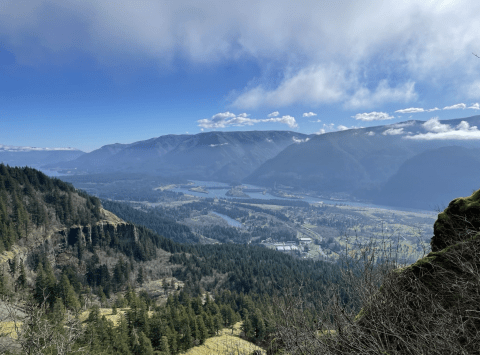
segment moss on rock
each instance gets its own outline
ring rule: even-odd
[[[443,249],[462,240],[467,239],[480,230],[480,190],[478,190],[468,197],[454,199],[444,211],[438,214],[438,218],[434,225],[434,235],[431,241],[431,249],[435,252]]]

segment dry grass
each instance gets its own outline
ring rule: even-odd
[[[114,326],[117,326],[121,316],[125,314],[128,309],[127,308],[123,309],[117,309],[117,314],[115,315],[112,314],[112,309],[110,308],[100,308],[100,317],[105,316],[107,320],[111,320],[114,324]],[[89,310],[82,312],[79,316],[79,318],[82,323],[86,321],[87,320],[90,313],[90,310]]]
[[[248,355],[257,350],[261,351],[262,355],[267,353],[264,350],[254,344],[240,338],[239,336],[241,332],[241,321],[235,325],[233,333],[231,329],[224,329],[218,333],[220,335],[207,339],[204,344],[190,349],[184,354],[189,355],[210,355],[214,354],[229,355]]]
[[[13,339],[17,339],[18,334],[15,328],[15,322],[11,321],[3,321],[5,322],[0,322],[0,335],[3,336],[9,337]],[[21,322],[17,322],[16,325],[20,328],[22,324]]]

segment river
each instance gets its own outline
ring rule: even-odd
[[[292,200],[304,201],[312,204],[345,205],[359,207],[383,209],[425,213],[432,213],[435,211],[430,211],[388,206],[378,205],[356,201],[340,200],[329,200],[305,195],[303,199],[291,199],[272,195],[268,192],[264,194],[260,192],[248,192],[249,198],[267,200],[287,200],[294,201]],[[207,181],[189,180],[194,184],[188,187],[178,187],[170,190],[176,192],[181,192],[185,194],[204,198],[208,197],[212,198],[243,199],[240,197],[231,197],[226,195],[226,192],[230,190],[231,186],[226,183],[211,181]],[[204,186],[208,192],[208,194],[193,191],[189,191],[190,188],[199,186]],[[247,184],[241,184],[250,189],[265,189],[261,187]],[[215,189],[208,190],[208,187],[215,187]],[[225,187],[224,189],[220,187]]]

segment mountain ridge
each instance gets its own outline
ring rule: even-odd
[[[107,145],[66,163],[49,165],[48,168],[74,169],[78,172],[88,173],[128,171],[134,170],[138,172],[195,179],[213,179],[230,182],[240,180],[267,159],[276,155],[288,145],[295,144],[295,140],[306,140],[309,136],[304,134],[288,131],[258,131],[218,132],[214,131],[190,135],[167,135],[128,144],[121,144]]]

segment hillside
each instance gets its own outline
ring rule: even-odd
[[[168,135],[129,144],[118,144],[108,145],[86,154],[75,160],[66,163],[49,165],[49,168],[74,169],[78,172],[96,173],[129,172],[146,173],[167,176],[176,176],[192,179],[226,181],[238,181],[250,173],[268,159],[272,158],[286,147],[295,143],[295,141],[306,139],[308,135],[285,131],[251,131],[249,132],[210,132],[193,135]]]
[[[401,123],[368,128],[354,129],[318,135],[303,143],[289,146],[273,158],[267,161],[243,181],[261,186],[273,187],[275,183],[293,187],[299,190],[312,191],[327,196],[341,192],[368,200],[374,192],[381,188],[387,181],[395,175],[406,161],[426,151],[454,145],[466,148],[479,148],[478,141],[444,140],[417,140],[408,138],[409,136],[428,133],[431,126],[421,121],[409,121]],[[472,126],[480,124],[480,115],[467,118],[442,121],[438,123],[455,127],[462,121],[466,121]],[[381,203],[395,205],[396,201],[388,199],[387,194]]]
[[[75,189],[70,185],[30,168],[12,168],[0,164],[0,215],[1,239],[3,251],[0,256],[0,311],[0,330],[14,331],[18,340],[13,342],[0,333],[0,350],[23,351],[29,353],[34,349],[43,354],[54,352],[62,345],[71,350],[87,346],[93,354],[111,349],[105,353],[149,353],[155,349],[160,351],[167,347],[173,355],[204,342],[206,338],[216,335],[222,328],[231,326],[241,320],[244,322],[243,337],[263,345],[273,335],[272,310],[272,297],[283,297],[284,290],[292,290],[312,302],[318,302],[331,282],[341,283],[335,266],[329,263],[301,260],[266,248],[235,244],[219,245],[191,245],[179,244],[142,226],[126,222],[102,207],[99,200]],[[110,323],[95,310],[97,306],[123,309],[117,326]],[[188,233],[188,229],[171,221],[165,221],[165,233]],[[127,208],[118,210],[130,219],[142,219],[136,210]],[[91,309],[84,326],[75,315],[86,309]],[[212,295],[213,304],[209,305],[207,294]],[[64,334],[62,329],[70,329],[73,333]],[[50,343],[45,341],[51,337],[56,339]],[[160,220],[155,228],[162,228]],[[12,321],[20,325],[14,328]]]
[[[368,267],[362,269],[360,278],[368,281],[364,283],[352,283],[350,287],[356,287],[361,295],[363,309],[358,313],[347,306],[333,305],[328,309],[333,318],[319,321],[317,331],[313,332],[302,322],[302,342],[296,341],[285,324],[296,320],[290,311],[286,321],[281,323],[278,335],[289,353],[328,354],[477,354],[480,344],[480,324],[478,317],[480,298],[480,277],[478,265],[480,264],[480,189],[468,197],[454,199],[443,212],[439,214],[434,226],[434,235],[431,241],[431,252],[413,264],[391,270],[382,281],[380,289],[374,270]]]
[[[451,146],[426,151],[409,159],[403,163],[395,174],[389,178],[376,195],[372,196],[373,203],[430,210],[443,207],[451,200],[457,196],[469,195],[478,185],[480,173],[480,149]]]

